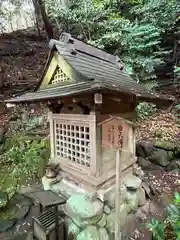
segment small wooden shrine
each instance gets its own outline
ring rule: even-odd
[[[132,165],[136,162],[135,149],[135,124],[136,114],[135,109],[138,101],[146,101],[163,103],[169,101],[149,92],[142,86],[135,81],[123,70],[123,66],[119,58],[78,40],[73,38],[70,34],[63,33],[59,40],[51,40],[49,45],[51,50],[42,76],[34,91],[8,100],[7,103],[24,103],[39,102],[48,103],[49,111],[51,153],[51,161],[60,164],[60,170],[62,177],[73,182],[81,188],[88,190],[93,190],[106,189],[115,183],[116,150],[109,147],[110,142],[116,145],[123,146],[124,143],[128,152],[125,161],[121,163],[123,175],[132,172]],[[128,136],[124,139],[124,135]]]

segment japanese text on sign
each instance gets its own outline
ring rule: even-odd
[[[111,148],[122,149],[123,145],[124,133],[124,129],[125,125],[120,120],[114,119],[102,125],[102,144],[107,147]]]

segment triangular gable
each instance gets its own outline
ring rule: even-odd
[[[74,74],[75,74],[72,68],[65,59],[56,52],[54,52],[54,56],[50,60],[45,73],[41,82],[39,89],[45,89],[43,88],[53,87],[53,85],[62,84],[60,85],[71,83],[75,81]]]
[[[61,84],[65,84],[73,81],[64,73],[64,72],[58,64],[56,68],[56,69],[52,77],[51,78],[51,79],[48,84],[48,85]]]

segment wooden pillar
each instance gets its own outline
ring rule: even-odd
[[[91,149],[90,149],[92,164],[91,169],[91,173],[92,175],[97,177],[101,175],[102,169],[103,168],[102,163],[102,156],[101,151],[102,153],[101,135],[101,126],[98,126],[97,115],[95,111],[94,111],[90,114],[94,116],[94,121],[89,125],[91,125],[90,129],[91,143]]]
[[[101,176],[103,168],[102,153],[102,140],[101,142],[102,135],[101,126],[98,126],[98,122],[96,117],[96,159],[97,163],[96,165],[97,169],[96,174],[97,177]]]
[[[101,136],[102,138],[101,130],[101,126],[98,126],[98,120],[100,113],[100,109],[102,105],[102,94],[98,93],[94,94],[94,103],[93,110],[89,113],[92,115],[94,115],[94,123],[91,129],[92,129],[92,139],[94,139],[92,142],[91,156],[92,162],[92,175],[97,177],[101,176],[103,168],[102,155],[102,145]]]
[[[52,116],[52,112],[49,112],[48,114],[48,118],[50,126],[50,140],[51,154],[51,158],[54,162],[55,158],[55,141],[54,126]]]

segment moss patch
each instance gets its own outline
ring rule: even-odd
[[[174,150],[176,146],[175,145],[173,142],[160,140],[156,140],[154,143],[154,145],[155,147],[167,150],[172,151]]]

